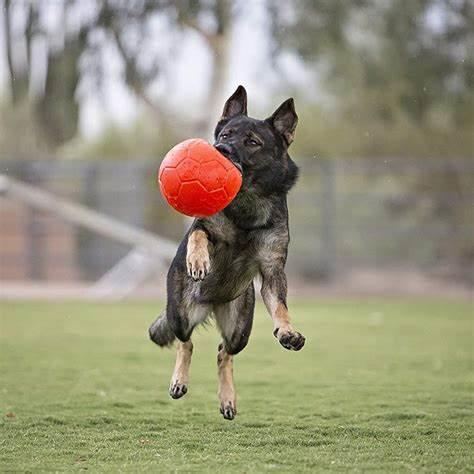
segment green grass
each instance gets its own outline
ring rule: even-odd
[[[219,416],[216,395],[216,349],[219,339],[214,328],[200,330],[194,337],[195,347],[189,392],[182,400],[173,400],[166,394],[175,356],[172,351],[159,349],[146,339],[146,329],[162,304],[138,303],[105,304],[65,303],[1,303],[0,402],[2,413],[0,436],[0,471],[71,471],[85,469],[95,472],[243,472],[388,471],[456,472],[473,470],[472,307],[468,302],[412,300],[367,300],[361,301],[321,301],[292,303],[291,308],[296,327],[307,336],[307,345],[299,354],[285,351],[272,336],[270,319],[259,306],[249,347],[236,358],[234,371],[238,393],[238,417],[230,423]]]

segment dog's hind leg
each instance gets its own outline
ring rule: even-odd
[[[150,339],[158,345],[162,347],[168,346],[172,344],[176,337],[172,329],[167,320],[166,311],[163,311],[153,323],[149,329],[149,335]]]
[[[190,338],[194,328],[205,320],[209,314],[211,309],[209,305],[195,304],[190,305],[181,307],[179,312],[175,307],[173,314],[170,304],[167,308],[168,312],[168,319],[178,338],[177,345],[177,351],[175,367],[172,377],[169,390],[170,396],[174,399],[180,398],[188,392],[189,374],[193,345]]]
[[[237,414],[236,401],[236,395],[233,380],[233,356],[227,353],[223,344],[220,344],[218,348],[217,362],[218,368],[218,374],[219,386],[218,395],[220,403],[220,411],[224,418],[230,420],[234,419],[235,415]]]
[[[183,240],[171,265],[167,278],[167,295],[166,316],[165,320],[159,319],[159,323],[154,323],[150,332],[150,337],[155,340],[155,333],[162,334],[166,325],[166,334],[170,333],[177,338],[177,353],[175,367],[171,380],[169,392],[171,397],[175,399],[180,398],[188,392],[189,371],[193,347],[191,336],[195,327],[204,322],[211,312],[212,308],[209,304],[200,304],[197,297],[199,293],[199,284],[192,281],[186,274],[186,264],[185,260],[186,254],[185,240]],[[155,331],[155,324],[159,324],[160,331]],[[205,242],[207,250],[207,237]],[[199,241],[195,246],[200,246]]]
[[[186,342],[178,341],[177,346],[176,362],[169,389],[170,396],[174,399],[180,398],[186,394],[189,380],[189,371],[193,349],[193,345],[190,339]]]
[[[252,328],[255,304],[255,294],[254,287],[252,282],[244,293],[232,301],[222,304],[214,305],[213,309],[217,325],[223,338],[223,344],[225,349],[228,354],[235,355],[245,348],[248,342]]]
[[[220,411],[225,419],[233,420],[237,412],[236,403],[236,394],[233,381],[233,356],[242,350],[247,344],[252,328],[255,300],[254,288],[252,283],[243,295],[228,303],[213,306],[217,325],[223,337],[223,342],[219,345],[217,358],[219,387],[218,394],[220,405]]]

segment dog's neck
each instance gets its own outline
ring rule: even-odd
[[[242,230],[250,231],[268,227],[273,222],[274,207],[274,200],[271,196],[267,197],[263,197],[254,192],[246,190],[238,193],[234,200],[223,211],[227,218],[237,227]]]

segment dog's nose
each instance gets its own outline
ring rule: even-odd
[[[214,145],[215,148],[225,156],[229,159],[232,153],[232,150],[230,146],[222,143],[218,143]]]

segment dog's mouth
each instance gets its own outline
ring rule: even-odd
[[[241,174],[243,173],[243,169],[241,164],[239,163],[233,162],[235,161],[230,160],[234,166],[238,169]]]
[[[233,157],[232,149],[228,146],[224,144],[216,144],[215,147],[222,155],[226,158],[238,169],[241,174],[243,173],[243,168],[240,162],[236,161]]]

